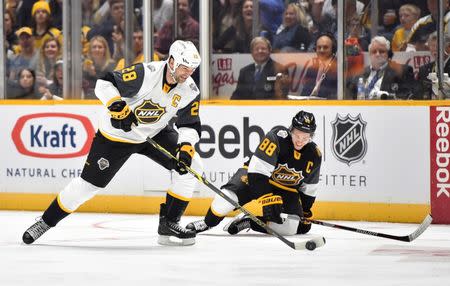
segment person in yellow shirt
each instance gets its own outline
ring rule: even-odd
[[[412,4],[405,4],[400,7],[399,12],[399,16],[401,27],[396,30],[392,39],[392,51],[396,52],[397,51],[403,51],[406,49],[408,37],[412,27],[417,21],[419,19],[421,11],[416,5]]]
[[[133,60],[132,64],[142,63],[144,61],[143,46],[143,33],[142,29],[137,28],[133,33],[133,45],[135,56],[134,60]],[[125,59],[121,58],[118,62],[115,68],[115,70],[120,70],[124,68],[125,68]],[[154,53],[153,56],[153,61],[159,61],[160,59],[156,53]]]
[[[49,4],[45,1],[37,1],[32,8],[32,26],[33,34],[35,37],[35,48],[40,49],[42,45],[47,38],[59,38],[61,34],[61,31],[51,25],[51,12]]]

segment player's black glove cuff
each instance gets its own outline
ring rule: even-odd
[[[177,151],[177,156],[178,162],[176,163],[175,170],[181,175],[188,173],[188,172],[185,166],[190,167],[192,162],[192,159],[195,153],[195,149],[194,148],[191,144],[187,142],[184,142],[179,144]]]
[[[312,219],[313,215],[311,211],[303,211],[303,217],[300,222],[297,230],[297,234],[305,234],[309,232],[311,228],[311,223],[304,220],[305,218],[310,219]]]
[[[138,123],[137,119],[132,111],[125,101],[120,100],[113,103],[108,107],[111,117],[111,123],[114,128],[121,129],[127,132],[131,131],[131,125],[134,123],[136,126]]]

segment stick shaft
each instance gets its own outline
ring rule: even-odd
[[[309,219],[304,219],[311,223],[320,225],[328,227],[340,229],[359,233],[367,235],[375,236],[390,239],[407,242],[411,242],[412,241],[422,234],[431,223],[432,219],[431,215],[427,215],[423,221],[417,229],[411,235],[400,236],[383,233],[365,230],[342,225],[325,222],[317,220]]]

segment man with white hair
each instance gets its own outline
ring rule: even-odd
[[[354,98],[356,98],[356,83],[360,77],[364,78],[366,99],[411,99],[419,90],[415,84],[413,70],[409,65],[402,65],[391,60],[392,54],[389,40],[382,36],[376,36],[371,41],[369,48],[370,66],[366,67],[363,74],[357,77],[352,82],[350,89]]]

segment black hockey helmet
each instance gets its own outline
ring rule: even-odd
[[[291,131],[293,127],[294,128],[303,132],[311,134],[315,132],[316,128],[316,123],[315,118],[313,114],[302,110],[295,115],[292,120]]]

